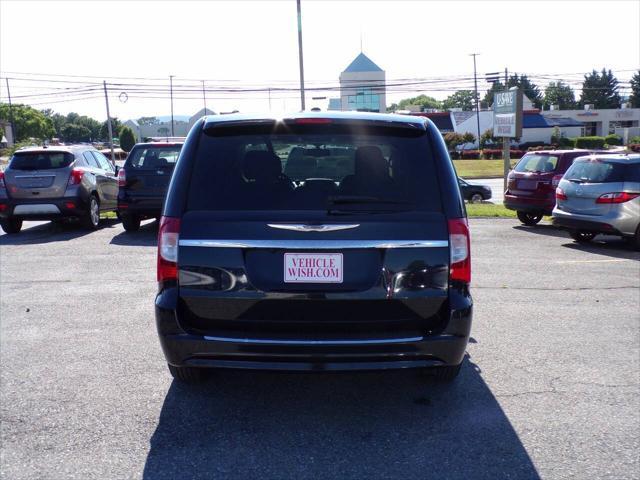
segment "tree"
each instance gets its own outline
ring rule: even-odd
[[[509,77],[507,84],[507,89],[515,86],[520,88],[524,94],[531,100],[535,108],[541,108],[543,99],[539,87],[528,78],[527,75],[523,75],[519,76],[516,72],[516,74]]]
[[[550,82],[545,89],[544,94],[544,105],[546,109],[549,109],[551,105],[557,105],[559,109],[566,110],[575,109],[577,106],[574,93],[571,87],[561,81],[556,82]]]
[[[434,98],[424,95],[419,95],[419,96],[411,98],[401,100],[398,104],[398,109],[401,110],[406,109],[410,105],[417,105],[425,109],[442,109],[442,103]]]
[[[158,129],[158,133],[162,136],[168,136],[170,131],[168,127],[161,127],[159,128]]]
[[[141,117],[137,119],[138,124],[141,125],[155,125],[160,123],[160,121],[157,117],[153,116],[150,116],[146,117]]]
[[[590,74],[586,74],[584,78],[580,100],[580,105],[592,104],[596,108],[607,109],[605,108],[614,109],[619,108],[621,104],[621,99],[618,90],[619,88],[618,81],[611,71],[604,68],[599,74],[595,69]]]
[[[41,139],[49,139],[56,133],[51,119],[47,118],[44,113],[31,107],[26,105],[19,104],[12,107],[13,115],[13,122],[15,129],[16,137],[15,141],[19,141],[26,140],[30,138]],[[0,120],[10,122],[10,116],[9,105],[4,103],[0,103]]]
[[[469,132],[467,132],[462,135],[463,145],[469,143],[475,143],[476,139],[476,137],[473,133]]]
[[[629,103],[632,108],[640,108],[640,70],[632,76],[630,83],[631,85],[631,94],[629,98]]]
[[[132,149],[136,142],[135,136],[133,130],[127,126],[123,126],[120,132],[119,138],[120,142],[120,146],[125,152],[129,152]]]
[[[453,108],[460,108],[464,111],[471,111],[475,106],[475,95],[474,91],[468,90],[461,90],[456,92],[448,97],[442,102],[442,106],[444,110],[449,110]]]
[[[61,134],[61,138],[66,142],[71,143],[86,142],[90,141],[91,137],[91,133],[90,129],[83,125],[79,125],[74,123],[69,123],[62,127]]]
[[[386,108],[387,112],[394,112],[398,110],[398,104],[396,103],[392,103],[391,105]]]
[[[494,93],[505,90],[504,84],[498,81],[493,83],[491,88],[487,91],[481,102],[481,108],[487,109],[492,107],[493,103]]]
[[[122,126],[121,122],[115,117],[111,118],[112,132],[114,137],[118,137],[120,130]],[[103,140],[109,141],[108,124],[106,120],[101,126],[99,134],[99,138]]]

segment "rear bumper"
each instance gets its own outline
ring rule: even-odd
[[[633,235],[637,226],[637,220],[635,225],[629,225],[629,232],[624,232],[618,225],[617,219],[611,219],[606,217],[598,218],[599,222],[592,216],[580,215],[562,211],[563,210],[553,209],[553,216],[552,221],[553,225],[562,228],[573,230],[582,230],[605,234],[624,236]]]
[[[532,198],[513,195],[507,192],[504,196],[504,205],[507,209],[532,213],[542,213],[546,215],[550,215],[555,205],[555,199],[551,198]]]
[[[85,200],[80,196],[74,196],[57,198],[15,199],[4,198],[0,199],[0,204],[7,205],[4,209],[0,211],[0,218],[6,219],[10,218],[26,220],[50,220],[59,218],[76,217],[84,215],[88,206]]]
[[[451,303],[456,303],[456,309],[451,310],[448,325],[441,333],[430,335],[426,334],[412,337],[363,338],[346,340],[338,338],[296,339],[291,337],[283,338],[246,338],[236,335],[232,337],[195,335],[187,333],[180,328],[176,309],[177,289],[171,288],[160,292],[156,298],[155,315],[160,342],[168,363],[177,366],[271,370],[315,371],[370,370],[412,368],[446,365],[457,365],[462,361],[469,338],[472,319],[472,302],[470,296],[459,296]]]
[[[161,215],[165,197],[163,196],[152,196],[138,197],[119,194],[118,201],[118,212],[122,215],[134,215],[142,217],[157,217]]]

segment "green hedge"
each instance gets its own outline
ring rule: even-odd
[[[608,145],[614,145],[618,146],[623,145],[623,139],[618,135],[614,134],[610,134],[605,137],[605,143]]]
[[[576,148],[576,138],[559,137],[558,141],[559,147],[568,148]]]
[[[576,148],[593,149],[597,149],[604,148],[605,142],[605,138],[600,136],[591,136],[589,137],[579,137],[575,139],[576,143]]]

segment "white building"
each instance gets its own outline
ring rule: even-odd
[[[385,72],[363,53],[360,53],[340,75],[340,106],[342,111],[355,111],[386,112],[386,101]],[[330,100],[330,109],[335,109],[337,106],[335,101]]]
[[[151,137],[161,137],[166,136],[185,137],[195,122],[203,116],[208,115],[215,115],[214,111],[203,108],[190,117],[188,121],[180,120],[174,120],[173,136],[172,134],[171,121],[162,121],[152,124],[140,125],[138,121],[131,119],[124,122],[124,125],[132,129],[136,137],[136,142],[141,142],[144,138]]]
[[[640,135],[640,108],[604,109],[596,109],[586,108],[578,110],[552,110],[540,112],[546,119],[551,120],[561,117],[570,118],[576,121],[582,122],[582,128],[578,135],[572,136],[606,136],[610,134],[616,134],[627,140],[635,136]]]

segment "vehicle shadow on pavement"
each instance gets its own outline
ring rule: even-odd
[[[85,228],[77,222],[60,223],[50,222],[45,223],[22,229],[19,233],[8,235],[9,234],[0,235],[0,245],[19,245],[40,244],[66,241],[85,236],[96,232]],[[102,219],[100,229],[113,228],[119,221],[114,219]]]
[[[158,224],[155,220],[141,225],[139,231],[131,232],[123,231],[112,238],[110,242],[111,245],[130,246],[150,246],[157,247]]]
[[[640,261],[640,252],[636,251],[632,245],[619,237],[601,237],[604,239],[600,241],[600,237],[596,237],[591,243],[585,244],[576,243],[576,242],[564,244],[563,247],[575,250],[621,259],[635,260]]]
[[[166,395],[144,468],[144,479],[203,478],[345,479],[382,478],[436,478],[485,479],[507,478],[529,479],[540,478],[532,462],[505,414],[475,366],[466,360],[458,380],[448,385],[420,377],[415,371],[328,374],[324,373],[292,374],[225,371],[215,373],[210,381],[200,386],[188,386],[174,381]]]
[[[570,239],[569,234],[565,231],[551,225],[545,224],[539,224],[535,226],[517,225],[512,228],[524,232],[536,234],[556,237],[560,237]]]

